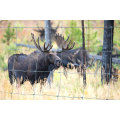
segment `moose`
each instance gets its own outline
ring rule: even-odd
[[[74,67],[77,68],[78,72],[79,72],[80,65],[82,68],[83,62],[83,55],[85,55],[86,61],[86,66],[88,66],[90,58],[89,59],[88,53],[85,49],[84,51],[82,47],[79,48],[73,49],[72,49],[68,51],[63,51],[61,55],[61,53],[57,53],[57,57],[58,55],[61,59],[63,64],[62,64],[64,68],[69,68],[70,69],[72,68],[67,66],[69,62],[70,63],[73,64]],[[55,41],[58,47],[61,48],[62,48],[63,44],[65,46],[67,46],[67,40],[69,39],[69,35],[66,41],[64,38],[64,36],[58,34],[54,37],[56,38]]]
[[[35,45],[38,50],[33,52],[32,53],[28,55],[24,54],[15,54],[9,57],[8,62],[8,70],[9,78],[11,85],[15,82],[15,81],[21,85],[22,83],[23,85],[26,80],[29,80],[32,86],[33,85],[41,81],[45,81],[48,76],[49,76],[50,72],[51,71],[52,71],[59,68],[61,66],[62,62],[59,56],[57,56],[57,52],[61,53],[61,52],[65,51],[70,50],[74,47],[75,43],[72,45],[71,46],[70,41],[66,46],[62,46],[62,50],[61,51],[53,52],[51,50],[53,46],[54,45],[49,45],[49,43],[46,47],[46,43],[44,43],[44,47],[42,49],[39,42],[40,40],[38,36],[38,42],[36,42],[35,38],[33,33],[31,33],[32,39],[33,40]],[[59,36],[60,35],[56,36],[59,37]]]

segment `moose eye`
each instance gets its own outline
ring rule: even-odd
[[[50,60],[52,57],[52,55],[50,53],[49,56]]]

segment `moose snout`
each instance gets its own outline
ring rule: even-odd
[[[56,60],[55,63],[55,65],[57,68],[61,66],[61,60]]]

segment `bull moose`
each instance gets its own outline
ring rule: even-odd
[[[8,62],[8,70],[10,82],[12,84],[13,84],[15,80],[17,83],[22,84],[27,80],[29,80],[32,86],[35,82],[36,83],[40,82],[40,80],[44,81],[49,75],[50,71],[52,71],[59,68],[61,66],[61,62],[62,62],[59,56],[58,57],[56,52],[49,51],[51,50],[53,46],[49,45],[48,43],[47,47],[45,43],[44,44],[43,50],[40,46],[39,42],[39,38],[38,36],[38,41],[37,43],[34,37],[34,34],[31,33],[32,38],[36,47],[38,50],[39,51],[35,51],[28,55],[24,54],[15,54],[9,57]],[[59,51],[59,53],[67,50],[71,50],[74,46],[76,44],[71,45],[70,42],[69,42],[66,47],[63,46],[61,51]]]
[[[80,48],[72,49],[68,51],[63,51],[61,55],[61,53],[57,53],[57,54],[61,59],[63,64],[62,64],[64,68],[66,68],[68,63],[72,63],[73,64],[75,68],[79,68],[81,64],[81,68],[83,64],[83,55],[85,55],[86,61],[86,65],[87,67],[89,63],[88,63],[90,59],[86,50],[82,50],[84,49],[81,47]],[[58,47],[61,48],[62,48],[63,44],[65,46],[67,46],[67,40],[70,38],[68,37],[66,41],[64,38],[65,37],[58,34],[55,36],[56,40],[55,40]],[[72,67],[67,67],[70,68]]]

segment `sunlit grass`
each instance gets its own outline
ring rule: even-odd
[[[10,100],[8,99],[18,100],[58,100],[56,99],[63,100],[72,100],[91,99],[120,99],[120,79],[118,79],[118,82],[113,83],[113,81],[111,81],[109,85],[103,84],[105,85],[101,85],[101,82],[100,71],[98,71],[98,74],[87,74],[86,79],[87,77],[87,84],[85,88],[83,86],[83,77],[78,75],[78,74],[75,69],[73,70],[69,70],[68,72],[67,79],[64,75],[63,72],[63,68],[61,67],[60,69],[54,72],[54,78],[51,88],[46,84],[47,85],[42,86],[42,91],[41,88],[40,83],[36,84],[33,87],[27,80],[27,82],[19,88],[18,88],[16,83],[12,85],[10,85],[7,71],[5,72],[1,71],[0,74],[0,99],[3,100]],[[92,68],[90,72],[93,73]]]
[[[63,72],[64,71],[62,67],[54,72],[53,82],[50,89],[47,84],[43,86],[42,87],[42,91],[41,88],[40,83],[36,84],[33,86],[31,86],[31,85],[28,81],[23,84],[18,90],[18,88],[16,83],[11,86],[9,81],[8,72],[9,71],[0,71],[0,99],[3,100],[11,100],[9,99],[18,100],[58,100],[56,99],[63,100],[73,100],[92,99],[120,99],[120,78],[118,78],[118,82],[115,82],[111,81],[109,85],[103,84],[105,85],[101,85],[101,73],[100,68],[97,73],[95,73],[96,69],[96,64],[95,67],[92,68],[87,70],[86,73],[86,80],[87,84],[85,88],[83,86],[83,77],[78,74],[75,69],[67,71],[67,76],[66,78]],[[35,50],[23,47],[19,47],[19,51],[18,51],[15,53],[20,53],[29,54]],[[5,57],[5,63],[7,64],[9,55],[6,54]],[[1,45],[2,48],[0,52],[1,53],[3,52],[2,49],[4,50],[5,49],[5,45]]]
[[[93,68],[88,70],[87,69],[87,73],[86,80],[87,84],[85,88],[83,86],[83,77],[78,75],[75,70],[70,70],[69,69],[67,79],[62,72],[63,72],[63,67],[58,70],[54,72],[54,79],[50,89],[48,85],[42,86],[42,90],[40,90],[41,87],[39,83],[33,86],[27,81],[19,88],[18,88],[16,83],[14,83],[11,87],[9,80],[8,73],[9,72],[0,70],[0,99],[3,100],[7,100],[11,99],[16,100],[40,100],[38,99],[45,100],[57,100],[55,99],[64,100],[71,100],[92,99],[120,99],[120,79],[119,77],[118,82],[115,82],[111,81],[109,85],[103,84],[105,85],[101,85],[101,78],[100,69],[97,74],[94,74],[96,69],[96,67]],[[24,29],[19,28],[18,27],[16,32],[17,38],[9,43],[13,43],[11,42],[33,45],[33,41],[31,39],[31,32],[35,33],[35,37],[38,37],[38,33],[36,33],[32,28],[27,29],[29,28]],[[103,35],[103,28],[88,28],[92,32],[90,33],[97,31],[97,40],[99,40],[99,44],[97,45],[102,45]],[[0,54],[4,55],[6,66],[8,62],[8,58],[11,54],[4,53],[6,49],[7,45],[0,40]],[[23,47],[19,47],[19,51],[15,51],[15,53],[20,53],[29,54],[35,50],[37,49],[31,49]],[[120,34],[118,33],[120,32],[118,28],[114,30],[115,35],[114,36],[114,44],[116,41],[116,47],[119,48],[119,41],[118,39]],[[71,21],[60,21],[60,26],[68,26],[69,28]],[[94,23],[96,21],[90,21],[93,23],[93,26],[97,26],[99,27],[103,26],[103,21],[97,21],[98,23]],[[56,33],[60,33],[64,35],[66,34],[64,33],[66,29],[67,28],[62,28],[64,29],[59,28]],[[0,39],[2,38],[5,31],[5,29],[1,29]],[[13,25],[17,26],[26,26],[23,22],[23,24],[18,23]],[[91,38],[89,45],[89,47],[94,45],[92,40]],[[29,25],[27,24],[28,26],[32,26],[36,27],[35,23],[33,24],[29,23]],[[53,48],[57,48],[57,47],[54,41],[53,44]],[[54,21],[55,23],[54,27],[55,26],[57,26],[58,22],[59,21]],[[81,26],[81,22],[77,21],[78,26]],[[87,26],[88,22],[89,21],[85,21],[85,26]],[[87,36],[85,39],[86,41],[86,45],[88,45],[87,42]],[[95,46],[95,51],[97,47],[97,50],[99,46]],[[41,47],[43,44],[43,42],[40,42]],[[85,30],[86,34],[88,31],[88,29]],[[43,22],[41,26],[44,26],[44,22]],[[56,72],[61,72],[62,73],[58,73]],[[41,25],[41,20],[40,23]],[[118,23],[117,26],[119,25]]]

